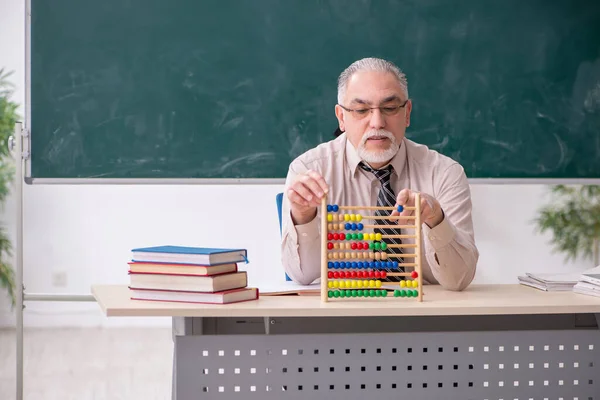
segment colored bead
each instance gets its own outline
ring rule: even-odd
[[[359,239],[358,238],[358,234],[357,233],[353,233],[352,235],[352,239],[355,240]]]
[[[418,286],[418,281],[414,280],[412,282],[412,286],[413,288],[417,288]]]
[[[375,243],[371,242],[369,244],[369,249],[373,250],[374,248],[374,244]]]
[[[338,288],[339,286],[339,282],[337,281],[333,281],[333,286],[334,288]]]
[[[413,295],[414,297],[418,297],[418,292],[419,294],[418,290],[414,290],[413,293],[414,291]]]
[[[364,226],[362,223],[358,223],[357,225],[357,229],[360,231],[361,230],[363,230]]]
[[[374,271],[369,271],[369,276],[370,278],[374,278],[375,274]]]
[[[333,294],[335,298],[341,297],[340,296],[340,292],[338,291],[334,291]]]
[[[400,285],[401,288],[405,288],[406,286],[406,282],[405,280],[401,280],[399,285]]]
[[[339,273],[340,272],[337,271],[333,272],[333,278],[335,278],[335,279],[339,278]]]
[[[380,243],[381,249],[382,250],[386,250],[387,248],[387,244],[386,242],[382,242]]]
[[[381,271],[381,278],[384,279],[387,277],[387,272],[385,271]]]
[[[376,291],[374,289],[370,289],[372,290],[369,290],[369,296],[371,297],[375,297],[376,295]]]
[[[349,217],[350,221],[355,221],[355,214],[350,214]]]
[[[400,290],[400,297],[406,297],[407,293],[406,295],[406,290]]]
[[[399,297],[400,295],[400,290],[394,290],[394,297]]]
[[[332,239],[333,241],[333,235],[332,233],[328,233],[327,236],[327,240],[331,241]]]
[[[340,263],[336,261],[337,262],[333,262],[334,269],[338,269],[340,264]]]
[[[339,297],[342,298],[346,297],[345,294],[346,294],[344,290],[340,290],[339,293]]]
[[[375,271],[375,278],[381,278],[381,271],[377,270],[379,271]]]
[[[358,214],[356,216],[356,221],[359,222],[362,220],[362,215]]]
[[[329,298],[333,297],[333,291],[328,291],[328,296]]]
[[[376,235],[375,233],[375,240],[379,241],[383,238],[382,237],[381,233],[377,233]]]
[[[375,287],[380,288],[382,284],[383,283],[379,280],[376,280],[375,283]]]
[[[350,219],[350,218],[349,214],[344,214],[344,221],[349,221]]]
[[[379,242],[375,242],[374,245],[374,249],[376,250],[380,250],[381,248],[381,244]]]
[[[339,209],[338,205],[336,205],[334,204],[332,208],[333,208],[333,212],[338,212],[339,210]]]
[[[332,262],[328,262],[328,269],[330,269],[334,268],[334,263]]]
[[[351,229],[351,225],[350,223],[346,223],[344,226],[344,229],[349,230]]]
[[[358,238],[359,240],[363,240],[364,236],[362,233],[359,233]]]
[[[333,240],[337,240],[339,239],[339,235],[338,233],[334,233],[333,236]]]
[[[333,217],[332,214],[328,214],[327,216],[327,220],[328,222],[332,222],[333,221]]]
[[[350,240],[352,239],[352,235],[349,233],[347,233],[345,238],[347,239],[345,240]]]
[[[387,290],[382,290],[382,295],[383,297],[387,297],[388,293]]]
[[[328,271],[328,279],[332,279],[334,277],[334,273],[332,271]]]
[[[414,279],[418,278],[418,273],[417,271],[413,271],[411,274],[411,277]]]
[[[375,287],[375,281],[373,280],[369,280],[369,287]]]
[[[333,243],[329,242],[327,244],[327,248],[330,250],[332,250],[334,246],[333,247]]]
[[[332,206],[328,204],[327,207],[327,212],[331,212],[333,209],[333,207]]]
[[[366,235],[368,235],[368,240],[375,240],[375,235],[374,233],[370,233]]]
[[[398,269],[398,262],[396,261],[391,262],[394,264],[392,266],[394,269]]]
[[[403,206],[402,205],[399,205],[397,206],[397,210],[400,214],[403,210]]]
[[[357,230],[357,225],[356,223],[352,223],[351,225],[351,229],[353,230]]]
[[[388,256],[388,254],[384,252],[383,254],[382,252],[382,257],[381,255],[382,260],[387,260]]]
[[[356,290],[352,290],[351,292],[351,296],[353,297],[357,297],[358,293],[358,291]]]
[[[354,241],[352,244],[351,242],[351,248],[352,250],[356,250],[357,249],[357,245]]]
[[[353,278],[357,278],[358,276],[358,275],[357,271],[352,271],[351,273],[351,277]]]

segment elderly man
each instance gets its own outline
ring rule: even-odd
[[[423,249],[422,266],[423,282],[431,284],[439,284],[449,290],[464,290],[473,280],[479,255],[475,242],[471,214],[470,188],[462,166],[455,161],[405,137],[405,130],[409,127],[412,104],[409,98],[406,76],[393,64],[382,59],[366,58],[355,62],[342,72],[338,81],[338,104],[334,107],[342,135],[302,154],[291,163],[286,180],[282,213],[282,259],[285,271],[293,281],[308,285],[320,277],[321,243],[320,238],[319,207],[322,196],[327,193],[328,204],[351,205],[391,205],[414,206],[415,192],[420,193]],[[401,218],[409,212],[405,210],[400,214],[395,210],[392,214]]]

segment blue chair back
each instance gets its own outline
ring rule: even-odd
[[[280,234],[281,236],[282,228],[282,209],[283,193],[278,193],[276,196],[276,202],[278,213],[279,222]],[[291,281],[291,280],[287,274],[285,274],[286,281]]]

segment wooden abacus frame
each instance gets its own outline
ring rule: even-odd
[[[414,229],[414,234],[388,235],[381,235],[381,238],[415,238],[415,244],[387,245],[391,247],[414,248],[414,253],[393,254],[389,257],[408,258],[414,258],[414,262],[410,263],[399,263],[398,267],[413,268],[417,273],[418,294],[416,298],[418,302],[422,302],[423,295],[422,272],[421,249],[421,217],[420,194],[415,192],[415,206],[405,207],[402,209],[414,211],[414,215],[403,217],[400,220],[414,220],[414,225],[362,225],[366,229],[383,228],[410,229]],[[328,257],[328,233],[331,231],[327,228],[329,223],[328,218],[327,195],[324,195],[321,202],[321,300],[324,302],[348,299],[347,297],[343,297],[332,299],[329,298],[328,293],[330,289],[328,285],[329,281],[336,281],[336,278],[330,279],[328,276],[328,262],[330,261]],[[363,206],[338,206],[338,211],[347,210],[395,210],[397,207]],[[411,276],[411,272],[397,272],[386,274],[389,276]],[[364,216],[363,219],[392,219],[392,217],[386,216]],[[365,297],[352,297],[352,299],[362,300]],[[335,223],[344,223],[348,221],[331,221]],[[369,299],[381,299],[381,297],[377,297]],[[346,258],[337,259],[343,261],[347,259]],[[368,280],[370,278],[357,278]],[[371,287],[366,287],[366,289],[374,289]]]

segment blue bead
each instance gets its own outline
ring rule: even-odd
[[[393,263],[392,261],[388,261],[386,264],[386,267],[391,269],[392,267],[393,269]]]
[[[352,229],[351,228],[351,224],[350,223],[346,223],[345,225],[345,229],[348,230]]]
[[[357,267],[357,262],[352,262],[351,264],[351,268],[354,269],[358,268]]]
[[[401,213],[403,211],[403,207],[402,205],[398,205],[397,210],[397,211]]]
[[[357,230],[357,225],[356,223],[352,223],[351,226],[351,228],[353,231]]]
[[[339,262],[334,262],[334,269],[338,269],[339,267]]]
[[[362,260],[361,262],[360,260],[357,264],[357,268],[359,269],[363,269],[364,268]]]
[[[358,223],[360,224],[357,224],[357,228],[359,231],[363,230],[363,226],[364,227],[362,223]]]
[[[333,205],[332,208],[333,208],[333,212],[338,212],[339,208],[338,205]]]
[[[347,263],[345,262],[340,262],[340,265],[342,269],[346,269],[347,267]]]
[[[398,268],[398,263],[397,261],[393,261],[393,268],[396,269]]]
[[[328,204],[327,207],[327,212],[331,212],[332,210],[332,206]]]
[[[333,267],[333,262],[328,262],[328,269],[332,269]]]
[[[382,267],[382,263],[378,261],[375,262],[376,266],[377,269],[381,269]]]
[[[375,262],[371,261],[369,264],[369,267],[373,269],[375,268]]]

